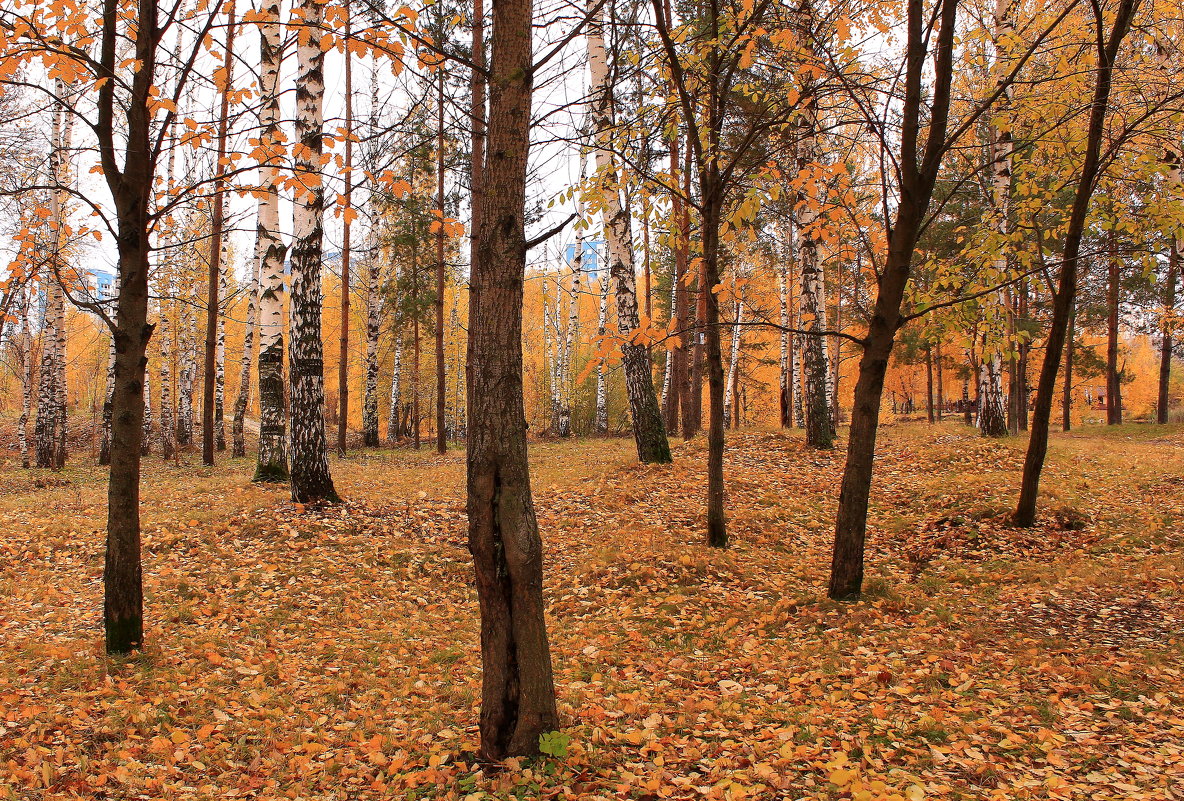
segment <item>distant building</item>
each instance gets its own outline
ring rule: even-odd
[[[116,290],[116,282],[114,273],[104,270],[88,269],[85,274],[87,285],[86,289],[93,299],[100,300],[114,297]]]
[[[586,275],[590,281],[597,281],[602,255],[607,262],[607,249],[606,242],[602,240],[585,240],[582,244],[581,272]],[[565,259],[568,265],[574,264],[576,247],[575,243],[568,243],[565,248]]]
[[[330,270],[333,274],[340,274],[342,257],[341,252],[324,252],[322,255],[322,265]],[[284,263],[283,275],[291,277],[291,262],[288,258]],[[356,252],[351,247],[351,253]],[[291,251],[289,248],[289,256]]]

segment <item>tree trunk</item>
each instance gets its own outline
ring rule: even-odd
[[[141,455],[144,456],[150,455],[151,451],[152,415],[152,405],[150,388],[151,376],[146,366],[143,388],[144,404],[145,408],[143,422],[141,445]]]
[[[208,255],[208,274],[203,392],[203,465],[213,466],[216,442],[215,427],[219,423],[215,409],[216,402],[217,344],[219,332],[220,291],[222,280],[222,246],[224,219],[224,183],[221,176],[226,155],[235,27],[235,3],[231,0],[227,5],[227,37],[223,63],[224,83],[221,87],[221,103],[216,142],[215,169],[216,175],[213,190],[213,204]]]
[[[294,202],[293,245],[291,258],[290,345],[291,493],[294,502],[339,502],[329,470],[324,412],[324,377],[321,323],[321,286],[324,189],[321,174],[322,135],[323,69],[324,55],[315,36],[307,40],[302,37],[297,48],[296,105],[296,140],[301,146],[295,164],[302,186]],[[301,0],[297,6],[301,25],[319,28],[324,22],[324,6],[314,0]]]
[[[672,459],[664,423],[654,387],[648,347],[635,339],[640,323],[636,291],[636,280],[629,214],[620,201],[620,188],[617,168],[610,150],[613,127],[612,121],[614,104],[612,88],[609,82],[600,11],[588,25],[587,44],[592,83],[591,92],[594,98],[591,113],[596,142],[595,155],[597,170],[605,184],[600,197],[610,263],[617,303],[617,317],[626,386],[638,458],[643,463],[670,463]]]
[[[786,233],[791,255],[786,260],[778,259],[774,268],[777,276],[778,286],[780,337],[779,380],[779,419],[782,428],[791,428],[793,424],[792,415],[792,389],[790,352],[792,344],[789,289],[787,262],[793,263],[793,233],[791,225]]]
[[[418,243],[419,243],[418,226],[413,223],[413,235],[411,243],[411,306],[415,310],[412,319],[412,345],[411,390],[411,410],[410,433],[413,447],[418,451],[421,437],[420,416],[421,345],[418,294],[419,280]]]
[[[1107,332],[1106,389],[1107,425],[1117,425],[1122,423],[1121,379],[1118,363],[1119,339],[1119,278],[1120,274],[1118,259],[1114,244],[1114,233],[1110,233],[1110,258],[1108,262],[1107,305]]]
[[[569,300],[569,315],[565,333],[564,356],[561,380],[561,403],[558,432],[561,437],[569,437],[572,433],[571,419],[574,402],[574,389],[573,372],[575,347],[578,340],[579,314],[579,299],[580,295],[583,258],[583,238],[581,230],[577,230],[573,261],[571,267],[571,292]]]
[[[928,346],[925,351],[926,373],[926,401],[927,421],[932,426],[936,421],[935,413],[934,390],[934,371],[932,347]]]
[[[282,55],[279,0],[265,0],[260,10],[260,39],[261,55],[259,120],[261,146],[272,152],[260,166],[260,177],[263,188],[258,201],[258,217],[255,255],[261,279],[259,318],[260,327],[258,365],[260,432],[256,470],[253,479],[257,482],[286,482],[289,478],[286,438],[283,362],[284,346],[283,315],[284,267],[287,246],[282,242],[279,223],[278,168],[274,165],[281,156],[282,136],[277,88]]]
[[[224,242],[222,250],[221,263],[219,274],[219,294],[221,306],[218,313],[215,353],[215,393],[214,416],[215,451],[224,452],[226,447],[225,432],[225,323],[224,305],[228,296],[228,254]]]
[[[985,333],[983,337],[984,356],[979,369],[979,410],[978,425],[981,435],[985,437],[1003,437],[1008,433],[1002,387],[1002,361],[999,352],[988,353]]]
[[[704,324],[706,335],[706,362],[708,374],[709,394],[707,489],[707,541],[711,547],[726,547],[728,543],[725,512],[724,455],[724,436],[725,430],[724,409],[725,379],[723,371],[719,323],[719,295],[712,290],[720,281],[719,258],[720,254],[719,231],[722,209],[720,205],[717,162],[711,160],[701,178],[702,212],[702,239],[704,275],[701,291],[706,298]]]
[[[1139,0],[1121,0],[1114,16],[1109,40],[1103,39],[1102,20],[1097,17],[1098,57],[1085,154],[1066,231],[1064,252],[1058,287],[1053,300],[1053,315],[1038,385],[1021,488],[1013,521],[1018,526],[1031,527],[1035,522],[1039,482],[1047,450],[1049,422],[1056,380],[1072,307],[1076,296],[1079,254],[1089,206],[1100,164],[1100,151],[1105,128],[1114,62],[1123,38],[1129,30]]]
[[[346,46],[344,51],[345,111],[344,194],[341,282],[340,321],[338,364],[338,407],[337,452],[342,456],[346,456],[349,413],[349,340],[351,295],[351,277],[350,272],[352,264],[351,240],[353,211],[352,202],[353,182],[352,178],[354,122],[353,117],[353,56],[347,40],[352,36],[350,3],[344,5]]]
[[[29,469],[31,465],[28,431],[28,423],[31,411],[34,353],[29,317],[31,313],[29,297],[31,287],[26,285],[18,287],[19,309],[21,325],[18,343],[18,350],[20,357],[19,373],[21,385],[21,412],[18,422],[18,441],[23,469]],[[105,397],[110,397],[108,392]]]
[[[596,400],[594,419],[594,432],[599,435],[604,435],[608,433],[607,390],[605,366],[602,358],[597,365]],[[603,338],[607,332],[608,292],[609,288],[609,277],[602,273],[600,277],[601,287],[597,334],[598,338]]]
[[[98,463],[101,467],[110,465],[111,455],[112,394],[114,390],[116,352],[113,338],[109,346],[109,354],[108,365],[101,419],[101,426],[98,459]]]
[[[399,441],[406,427],[400,426],[402,354],[402,330],[396,317],[394,336],[394,356],[387,435],[388,446],[394,447]],[[397,286],[398,280],[398,266],[396,261],[394,265],[393,283]]]
[[[936,421],[941,422],[943,418],[943,413],[945,401],[943,378],[943,362],[941,350],[941,342],[935,344],[935,351],[933,355],[936,369],[936,392],[937,396],[936,405]]]
[[[924,150],[918,153],[922,123],[922,77],[930,52],[924,33],[924,10],[920,0],[908,0],[904,88],[902,111],[900,198],[888,239],[888,252],[865,339],[854,394],[846,463],[840,490],[828,594],[833,599],[858,598],[862,587],[868,506],[883,384],[898,328],[902,325],[901,307],[909,278],[917,237],[926,215],[944,152],[953,68],[953,44],[958,5],[952,0],[941,3],[932,81]]]
[[[739,373],[738,369],[740,354],[742,318],[744,307],[744,302],[742,298],[737,301],[735,308],[735,319],[733,325],[729,364],[725,388],[724,411],[724,424],[726,429],[730,423],[738,428],[738,416],[737,412],[739,403],[738,386]]]
[[[437,104],[437,205],[440,215],[439,226],[436,237],[436,293],[435,304],[436,320],[435,343],[436,369],[436,444],[438,453],[443,454],[447,452],[446,429],[446,372],[444,342],[445,243],[444,219],[445,205],[444,118],[444,71],[440,69],[438,77]]]
[[[538,753],[539,735],[557,728],[558,721],[542,594],[542,549],[531,495],[523,398],[522,307],[526,254],[524,223],[526,170],[530,128],[532,3],[528,0],[504,0],[493,7],[493,43],[488,162],[475,203],[479,211],[471,278],[468,366],[469,447],[467,451],[468,545],[473,556],[481,619],[482,691],[480,734],[482,757],[493,760]]]
[[[1068,315],[1064,363],[1064,374],[1062,408],[1062,430],[1066,432],[1070,431],[1072,426],[1073,373],[1075,346],[1076,298],[1070,307]]]
[[[1170,241],[1168,264],[1163,293],[1164,311],[1161,323],[1161,345],[1157,407],[1157,424],[1167,424],[1169,417],[1169,401],[1170,375],[1175,325],[1174,317],[1176,300],[1176,286],[1184,244],[1184,240],[1174,237]]]
[[[232,430],[232,456],[236,458],[246,457],[245,428],[245,416],[250,401],[251,383],[250,379],[253,357],[257,310],[257,302],[259,279],[259,263],[257,258],[252,265],[252,271],[247,290],[247,309],[245,327],[243,353],[240,365],[239,387],[235,402]]]

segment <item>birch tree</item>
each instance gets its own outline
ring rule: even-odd
[[[640,329],[630,216],[621,202],[619,174],[611,149],[614,97],[609,75],[600,11],[589,22],[586,36],[591,80],[591,113],[594,136],[597,179],[602,185],[595,198],[603,217],[611,275],[613,279],[617,306],[617,317],[626,387],[639,461],[645,463],[668,463],[672,460],[663,418],[655,391],[648,348],[640,339],[645,334]]]
[[[278,79],[283,56],[280,25],[280,0],[264,0],[259,13],[260,47],[259,166],[260,190],[258,194],[255,257],[260,275],[258,380],[259,384],[260,430],[256,470],[253,479],[257,482],[286,482],[289,476],[286,442],[283,363],[284,346],[283,317],[284,265],[287,248],[281,238],[279,220],[279,170],[276,163],[283,151],[283,136],[280,126]]]
[[[291,257],[290,346],[291,495],[294,502],[339,501],[329,470],[324,409],[324,379],[321,294],[324,195],[323,176],[323,53],[317,33],[324,24],[324,6],[316,0],[302,0],[291,10],[294,23],[298,25],[296,90],[295,153],[297,188],[293,204],[293,245]]]
[[[259,282],[259,259],[254,259],[251,268],[251,274],[246,288],[247,304],[242,357],[240,363],[239,379],[232,424],[232,456],[236,458],[246,457],[245,419],[251,396],[251,367],[253,360],[257,318],[257,302]]]

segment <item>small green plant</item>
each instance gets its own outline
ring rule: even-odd
[[[570,740],[570,736],[558,731],[540,733],[539,740],[539,749],[542,754],[557,758],[562,758],[567,756]]]

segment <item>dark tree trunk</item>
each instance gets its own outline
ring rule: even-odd
[[[540,734],[556,729],[558,721],[542,594],[542,550],[530,487],[523,394],[522,309],[526,251],[524,227],[525,187],[530,125],[532,0],[504,0],[494,5],[488,153],[480,193],[473,198],[479,223],[475,234],[470,297],[467,480],[468,541],[473,556],[481,617],[482,687],[480,734],[482,757],[493,760],[537,753]]]
[[[1114,234],[1110,233],[1110,258],[1108,264],[1107,305],[1107,340],[1106,385],[1107,425],[1117,425],[1122,423],[1121,379],[1118,363],[1119,342],[1118,338],[1120,274],[1118,258],[1114,244]]]
[[[940,341],[935,346],[935,351],[934,356],[936,371],[936,392],[937,396],[936,407],[936,418],[939,423],[942,420],[945,401],[943,378],[943,360]]]
[[[218,177],[215,181],[209,245],[206,323],[203,384],[202,443],[203,465],[214,465],[215,441],[215,425],[219,422],[215,407],[216,361],[217,333],[220,304],[219,291],[221,279],[221,256],[224,221],[224,191],[222,178]],[[223,67],[225,84],[222,88],[216,147],[215,171],[221,173],[227,145],[229,114],[229,98],[235,27],[234,15],[235,7],[233,1],[227,4],[227,36]]]
[[[98,135],[101,164],[113,198],[118,224],[117,244],[119,280],[113,335],[115,351],[114,388],[112,394],[112,434],[108,497],[107,535],[104,572],[104,627],[107,652],[119,655],[143,647],[143,600],[140,543],[139,487],[144,411],[143,385],[147,361],[145,353],[154,327],[147,322],[149,255],[149,202],[152,195],[154,167],[150,146],[151,115],[148,109],[159,36],[156,0],[141,0],[136,10],[134,52],[140,65],[131,82],[124,123],[125,157],[122,171],[115,160],[115,88],[109,81],[98,91]],[[103,0],[104,29],[99,60],[109,74],[114,74],[117,55],[117,5],[114,0]]]
[[[934,371],[932,347],[926,347],[926,407],[928,424],[933,425],[936,421],[935,415],[934,392]]]
[[[1021,488],[1013,522],[1020,527],[1031,527],[1035,522],[1040,478],[1047,450],[1049,424],[1054,392],[1071,311],[1076,297],[1079,254],[1090,200],[1099,170],[1101,145],[1104,134],[1114,63],[1121,42],[1128,31],[1139,0],[1120,0],[1108,40],[1103,39],[1102,20],[1096,17],[1098,41],[1098,63],[1084,159],[1066,232],[1064,253],[1058,287],[1053,300],[1053,316],[1039,379]]]
[[[724,457],[725,433],[724,405],[725,383],[720,336],[718,294],[709,290],[720,282],[718,234],[721,210],[718,199],[715,165],[710,164],[702,181],[703,215],[702,235],[704,272],[701,292],[705,300],[704,326],[706,335],[706,357],[709,391],[707,497],[707,543],[714,547],[726,547],[728,543],[725,512]]]
[[[1164,424],[1168,423],[1170,378],[1174,331],[1173,323],[1171,318],[1174,312],[1176,300],[1176,287],[1180,256],[1180,242],[1174,237],[1170,244],[1168,266],[1164,290],[1164,304],[1165,314],[1161,327],[1161,337],[1162,335],[1157,403],[1157,423]]]
[[[689,382],[690,408],[684,407],[683,426],[683,437],[689,439],[702,430],[702,402],[706,344],[707,333],[705,328],[706,324],[708,297],[712,294],[706,284],[705,263],[701,263],[697,284],[696,322],[693,333],[694,342],[691,352],[692,362],[690,368]]]
[[[351,297],[351,214],[352,210],[353,108],[352,67],[353,57],[347,45],[344,54],[344,93],[346,137],[344,159],[344,205],[341,261],[339,354],[338,373],[338,404],[337,451],[340,456],[346,456],[349,413],[349,383],[348,376]],[[344,5],[345,17],[345,36],[347,41],[351,35],[350,3]]]
[[[1073,370],[1075,350],[1074,342],[1075,336],[1076,298],[1070,307],[1067,325],[1064,365],[1064,374],[1062,408],[1062,430],[1066,432],[1070,431],[1072,427]]]
[[[444,211],[445,200],[444,121],[444,71],[441,69],[438,79],[437,102],[437,206],[440,214],[439,227],[436,236],[436,286],[435,309],[436,327],[435,336],[436,378],[436,444],[438,453],[443,454],[447,451],[446,431],[446,382],[444,334],[445,248]]]
[[[925,216],[944,153],[952,77],[953,42],[957,10],[957,0],[945,0],[941,5],[929,118],[923,154],[918,152],[922,114],[922,76],[929,53],[923,30],[924,9],[921,0],[908,0],[906,67],[901,143],[901,199],[888,241],[888,254],[872,313],[860,363],[854,395],[846,463],[840,491],[828,594],[833,599],[851,599],[861,595],[868,509],[883,383],[898,328],[903,324],[900,311],[909,278],[917,236]]]
[[[1017,391],[1018,431],[1027,431],[1029,427],[1029,392],[1030,388],[1028,374],[1030,343],[1025,339],[1018,344],[1017,383]],[[1029,315],[1029,293],[1027,281],[1022,279],[1019,288],[1019,319],[1026,323]]]

